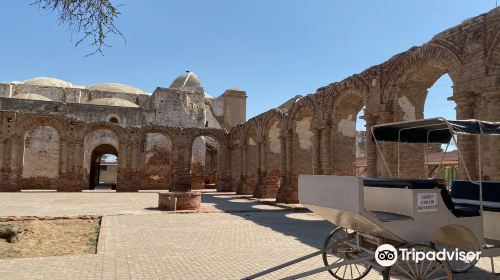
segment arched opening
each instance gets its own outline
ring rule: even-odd
[[[99,185],[99,188],[110,189],[116,189],[117,184],[119,184],[119,160],[118,156],[119,146],[119,141],[117,135],[112,131],[105,128],[101,128],[92,131],[85,136],[84,145],[83,167],[84,169],[84,179],[87,183],[89,189],[93,189]],[[106,169],[105,177],[117,178],[116,180],[110,179],[109,183],[104,184],[104,181],[100,181],[100,169],[102,165],[102,169]]]
[[[304,103],[295,105],[298,106],[295,112],[291,114],[291,123],[292,141],[291,146],[287,152],[291,152],[292,158],[290,165],[292,176],[287,179],[289,186],[286,194],[284,194],[280,191],[279,201],[287,203],[298,203],[298,178],[300,174],[314,174],[314,141],[315,143],[313,128],[314,130],[314,113],[311,106],[304,102]]]
[[[230,152],[231,152],[231,167],[230,165],[231,173],[231,191],[237,191],[241,183],[242,173],[242,159],[243,161],[241,150],[241,134],[240,130],[236,130],[232,136],[231,141],[232,148]]]
[[[447,99],[453,96],[453,83],[446,69],[431,65],[432,66],[425,66],[415,71],[399,84],[398,98],[394,100],[396,109],[395,121],[406,121],[434,117],[444,117],[450,119],[456,119],[455,104]],[[398,149],[398,145],[392,145],[394,158],[389,162],[394,176],[402,178],[425,178],[436,176],[436,171],[443,172],[436,169],[439,164],[439,160],[445,155],[441,145],[437,144],[422,145],[401,143]],[[399,148],[399,166],[397,157],[398,153]],[[458,155],[456,155],[456,162],[458,165]],[[445,175],[440,173],[439,178]],[[413,160],[401,160],[409,158]]]
[[[59,176],[60,152],[60,137],[58,131],[52,127],[48,126],[39,126],[24,133],[24,145],[23,160],[22,179],[20,183],[22,189],[57,189],[57,179]]]
[[[253,195],[256,187],[257,187],[259,179],[258,170],[260,164],[259,159],[260,159],[259,152],[257,134],[257,128],[255,122],[252,121],[246,133],[246,145],[245,147],[246,151],[244,177],[245,180],[242,185],[241,194]]]
[[[116,117],[111,117],[109,120],[109,122],[118,124],[119,121],[118,120]]]
[[[92,152],[90,159],[89,185],[89,189],[116,189],[117,178],[118,160],[118,152],[114,146],[107,144],[101,144],[95,148]]]
[[[193,142],[192,147],[191,170],[191,189],[217,189],[218,173],[220,166],[219,162],[220,158],[220,145],[217,140],[209,136],[198,136]]]
[[[431,144],[426,147],[427,154],[425,158],[426,164],[426,177],[428,178],[433,177],[441,179],[445,179],[448,185],[457,177],[459,172],[457,147],[453,142],[449,145]],[[424,118],[431,118],[442,117],[446,119],[456,119],[455,103],[451,100],[449,100],[453,95],[453,84],[451,79],[447,73],[438,78],[428,90],[423,110]]]
[[[369,132],[366,131],[366,122],[364,119],[364,114],[366,107],[364,106],[357,114],[355,119],[356,121],[356,126],[355,153],[356,161],[355,159],[356,165],[356,176],[367,177],[367,156],[366,152],[367,144],[367,140],[369,136]]]
[[[264,154],[265,158],[263,160],[264,164],[263,168],[264,182],[262,182],[262,189],[258,195],[258,197],[265,198],[276,198],[281,182],[281,165],[282,155],[280,135],[281,133],[280,120],[275,117],[273,117],[267,124],[266,142]]]
[[[143,140],[141,149],[142,155],[142,165],[139,171],[139,177],[143,180],[142,189],[171,189],[172,167],[171,168],[172,144],[169,137],[161,133],[147,133]]]
[[[362,109],[364,105],[363,98],[356,92],[348,90],[339,95],[335,100],[331,117],[333,125],[332,126],[332,166],[333,174],[344,176],[352,176],[359,173],[360,177],[366,173],[366,160],[362,158],[364,151],[364,147],[362,143],[365,129],[362,122],[358,118],[363,114]],[[363,161],[363,163],[357,163],[357,160]]]

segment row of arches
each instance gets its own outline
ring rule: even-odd
[[[92,189],[104,183],[119,191],[134,191],[145,189],[204,188],[218,186],[218,180],[224,180],[225,173],[220,171],[223,165],[220,160],[225,154],[226,149],[220,144],[226,144],[226,135],[223,131],[207,128],[154,127],[150,126],[124,128],[111,122],[95,123],[88,123],[61,116],[42,116],[35,114],[16,113],[17,118],[11,123],[12,129],[8,135],[2,135],[0,163],[2,170],[1,190],[42,189],[55,189],[65,191],[78,191],[84,189]]]
[[[368,132],[374,125],[392,122],[407,121],[438,116],[454,119],[468,119],[475,118],[492,121],[500,121],[500,115],[497,104],[500,99],[500,89],[497,83],[500,72],[488,71],[493,65],[482,56],[484,44],[481,40],[467,42],[459,47],[444,33],[428,43],[399,54],[382,64],[370,68],[361,73],[319,89],[316,93],[299,98],[290,106],[268,111],[231,130],[232,156],[241,160],[241,165],[233,166],[232,181],[239,193],[273,197],[282,202],[297,202],[297,183],[299,174],[321,174],[356,175],[356,133],[363,125]],[[383,144],[377,148],[368,133],[365,146],[367,176],[378,177],[424,178],[429,176],[425,168],[425,150],[419,145],[402,144],[400,158],[406,159],[397,164],[397,145]],[[485,139],[481,146],[490,153],[483,159],[485,179],[500,179],[500,146],[495,139]],[[466,176],[462,166],[466,165],[473,178],[477,178],[477,142],[472,137],[460,136],[459,141],[463,160],[460,164],[460,176]],[[444,86],[437,105],[427,102],[429,92],[434,93],[439,86]],[[248,155],[257,154],[257,165]],[[498,49],[500,46],[494,44],[488,47]],[[439,106],[440,110],[429,110],[434,106]],[[448,83],[437,85],[439,79]],[[279,177],[279,183],[271,178]]]

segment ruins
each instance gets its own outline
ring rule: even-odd
[[[158,87],[150,96],[135,88],[118,84],[108,84],[80,87],[56,79],[39,78],[22,82],[0,84],[0,164],[1,168],[0,191],[16,191],[34,188],[51,188],[60,191],[78,191],[91,188],[98,160],[102,154],[115,154],[118,159],[116,191],[134,191],[146,189],[184,190],[190,188],[201,188],[214,183],[219,191],[235,191],[239,194],[250,194],[256,197],[276,198],[278,202],[297,203],[297,178],[301,174],[355,175],[356,117],[361,111],[368,130],[377,124],[423,118],[423,112],[428,90],[438,78],[448,73],[453,83],[453,95],[449,98],[456,103],[456,118],[500,121],[500,7],[487,13],[465,20],[459,25],[437,34],[427,43],[414,47],[362,72],[320,88],[313,94],[294,97],[280,106],[245,121],[246,93],[234,87],[215,98],[207,95],[195,73],[189,72],[176,79],[169,88]],[[395,147],[386,145],[377,148],[368,136],[366,142],[367,175],[371,177],[394,177],[397,159]],[[482,158],[484,179],[500,180],[500,143],[492,137],[480,142],[486,156]],[[403,156],[412,160],[402,162],[400,177],[424,177],[424,151],[408,144],[403,146]],[[460,137],[463,158],[472,178],[478,178],[476,138]],[[382,160],[380,153],[384,153],[387,163]]]

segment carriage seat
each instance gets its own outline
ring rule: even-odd
[[[468,217],[479,216],[479,209],[477,206],[465,205],[457,205],[453,200],[443,181],[434,179],[391,179],[369,178],[364,178],[364,186],[371,187],[397,188],[420,189],[432,189],[439,188],[442,199],[447,208],[457,217]]]
[[[479,185],[473,183],[469,181],[462,180],[452,181],[451,196],[452,200],[455,206],[455,208],[460,209],[464,208],[467,209],[476,209],[479,213]],[[483,207],[484,211],[500,212],[500,182],[489,181],[485,181],[483,184]]]
[[[373,187],[397,188],[420,189],[432,189],[440,187],[444,187],[444,183],[442,181],[433,179],[395,179],[389,178],[391,179],[383,178],[364,178],[363,182],[364,186]]]

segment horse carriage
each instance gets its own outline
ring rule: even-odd
[[[327,237],[321,250],[255,274],[243,279],[253,279],[313,257],[321,255],[325,266],[284,278],[296,279],[327,271],[337,279],[355,280],[364,278],[374,266],[381,271],[385,279],[453,279],[453,273],[466,272],[474,266],[479,257],[490,257],[492,273],[496,276],[493,257],[500,256],[500,182],[483,181],[480,137],[487,135],[500,135],[500,124],[476,120],[451,121],[440,118],[394,123],[374,126],[371,132],[377,148],[386,164],[379,141],[396,142],[398,152],[397,179],[365,178],[350,176],[305,175],[299,176],[299,202],[338,227]],[[400,179],[400,161],[413,159],[400,157],[400,143],[441,144],[448,144],[447,150],[450,142],[454,142],[458,149],[459,161],[469,180],[452,181],[451,192],[442,180],[433,178],[427,179]],[[473,180],[464,162],[455,135],[477,138],[478,180]],[[444,259],[435,257],[438,252],[443,252]],[[419,258],[419,256],[434,256],[434,258]]]

